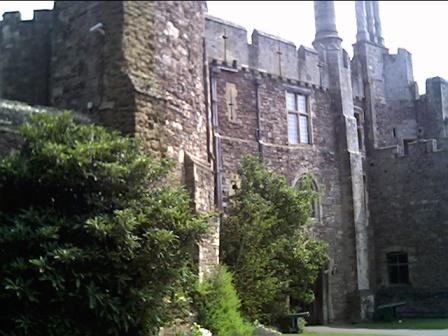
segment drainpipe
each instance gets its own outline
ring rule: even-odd
[[[203,66],[203,72],[205,95],[205,99],[204,99],[206,107],[207,115],[207,158],[208,162],[212,162],[214,158],[213,156],[214,152],[213,145],[213,138],[212,131],[213,133],[212,123],[211,100],[210,77],[210,69],[208,61],[208,57],[206,47],[206,41],[203,37],[203,61],[204,59]]]
[[[263,160],[263,151],[262,136],[261,132],[262,130],[261,125],[261,121],[260,100],[260,95],[259,88],[261,84],[261,80],[258,78],[255,79],[256,100],[256,112],[257,122],[256,137],[258,144],[258,149],[261,160]]]
[[[212,65],[210,74],[211,80],[211,105],[212,117],[213,139],[214,144],[215,164],[215,199],[218,210],[220,213],[220,224],[222,221],[223,202],[222,191],[222,165],[221,142],[219,125],[218,114],[218,106],[217,83],[217,74],[221,71],[216,65]]]

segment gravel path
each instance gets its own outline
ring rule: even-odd
[[[389,336],[389,335],[402,336],[448,336],[448,329],[434,330],[420,330],[398,329],[393,330],[389,329],[368,329],[360,328],[338,327],[331,327],[317,326],[315,327],[306,327],[305,330],[309,332],[324,333],[350,333],[359,334]]]

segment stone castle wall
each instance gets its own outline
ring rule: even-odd
[[[52,21],[52,12],[45,10],[34,11],[34,19],[27,21],[21,21],[21,17],[19,12],[8,12],[3,15],[3,21],[0,21],[0,48],[1,52],[0,63],[0,97],[6,99],[22,101],[32,104],[48,105],[49,101],[49,88],[50,52]]]
[[[410,53],[403,49],[398,49],[397,54],[390,54],[384,47],[367,42],[358,42],[355,46],[355,56],[352,62],[355,66],[352,82],[360,87],[364,86],[365,98],[365,117],[366,167],[368,186],[369,215],[374,247],[371,252],[375,273],[371,275],[372,285],[376,292],[376,305],[406,300],[407,305],[399,310],[404,314],[418,316],[446,316],[448,304],[446,287],[441,279],[446,278],[446,254],[444,234],[448,226],[446,220],[448,214],[440,208],[447,196],[442,186],[447,182],[443,172],[446,167],[445,136],[443,124],[444,108],[448,106],[444,95],[445,83],[440,77],[427,80],[427,94],[419,97],[412,75],[412,61]],[[386,254],[390,252],[408,252],[410,285],[397,285],[389,283]],[[359,73],[362,73],[363,81],[359,81]]]
[[[142,1],[56,1],[54,11],[36,11],[34,21],[21,21],[17,12],[5,13],[0,25],[0,98],[73,109],[88,115],[91,120],[140,138],[145,148],[160,156],[170,156],[178,163],[177,178],[187,186],[196,211],[209,211],[216,205],[224,207],[235,182],[235,172],[243,154],[261,154],[268,165],[286,176],[293,185],[303,173],[311,172],[323,191],[320,203],[320,216],[316,222],[316,234],[329,242],[331,262],[326,273],[320,320],[348,320],[359,307],[359,291],[367,290],[369,280],[378,290],[378,303],[406,297],[418,310],[435,304],[422,304],[422,294],[436,299],[447,290],[439,285],[433,293],[426,290],[445,276],[442,254],[446,252],[441,232],[446,232],[448,216],[437,201],[445,200],[443,168],[447,166],[445,144],[448,132],[445,120],[448,114],[448,83],[439,77],[427,80],[427,94],[419,97],[413,80],[411,54],[402,48],[392,55],[384,46],[372,41],[363,41],[355,43],[353,60],[335,44],[315,43],[316,50],[255,30],[249,43],[245,28],[205,14],[205,3],[185,1],[150,2]],[[311,145],[289,145],[287,137],[286,90],[309,96]],[[404,289],[391,287],[384,283],[384,251],[395,246],[403,246],[413,253],[412,286]],[[28,107],[11,108],[11,102],[2,102],[0,109],[0,152],[6,153],[10,147],[19,144],[14,131]],[[219,223],[213,220],[211,233],[198,250],[201,276],[205,274],[218,262],[219,244]],[[233,91],[236,113],[229,118],[228,91]],[[440,299],[441,305],[434,310],[445,314],[448,303]],[[421,239],[430,224],[435,228],[425,239]]]
[[[31,105],[21,102],[0,99],[0,158],[14,151],[21,145],[23,140],[20,136],[19,131],[20,126],[24,123],[29,115],[33,113],[50,113],[55,114],[62,113],[62,110],[45,106],[41,106]],[[85,123],[90,121],[88,117],[77,112],[74,117],[76,121]]]
[[[401,143],[405,139],[412,139],[417,137],[417,118],[415,104],[417,97],[416,85],[413,79],[412,68],[412,61],[410,53],[404,49],[398,49],[398,54],[390,54],[387,48],[368,42],[356,43],[354,47],[354,58],[352,62],[355,70],[352,80],[355,90],[360,96],[363,91],[367,100],[366,113],[366,135],[369,145],[376,147],[385,147]]]
[[[427,138],[441,139],[448,136],[448,82],[440,77],[435,77],[426,80],[426,94],[420,98],[417,104],[417,116],[419,128],[419,136]]]
[[[312,173],[318,185],[323,190],[320,207],[320,216],[315,225],[316,234],[328,242],[331,261],[325,276],[324,293],[320,293],[323,301],[317,303],[320,316],[314,316],[315,321],[325,322],[355,318],[359,310],[359,288],[357,266],[357,254],[365,247],[360,245],[360,251],[356,250],[353,204],[353,188],[350,175],[356,173],[362,190],[362,173],[357,174],[358,168],[352,171],[347,161],[347,141],[357,141],[357,134],[346,134],[342,109],[351,110],[353,120],[352,92],[350,85],[350,71],[348,54],[341,51],[342,83],[344,92],[343,98],[334,96],[329,90],[337,91],[336,87],[330,89],[330,63],[314,49],[301,46],[298,50],[292,42],[255,30],[252,34],[251,44],[247,44],[247,33],[244,28],[207,15],[205,32],[208,58],[212,66],[212,74],[216,79],[216,96],[211,99],[216,103],[217,119],[223,176],[222,181],[223,202],[225,208],[227,196],[232,193],[235,182],[235,174],[244,154],[261,154],[266,164],[286,176],[293,185],[305,173]],[[307,95],[311,115],[310,122],[311,144],[292,145],[288,143],[286,101],[286,91]],[[228,89],[231,85],[234,89],[236,116],[229,116],[229,104]],[[348,81],[346,86],[345,75]]]
[[[445,280],[448,276],[448,267],[445,259],[448,254],[448,210],[445,205],[448,201],[448,192],[446,188],[448,181],[446,170],[448,166],[448,143],[446,139],[438,142],[431,140],[419,140],[409,143],[405,152],[397,146],[377,151],[369,158],[370,196],[370,208],[372,225],[375,231],[375,242],[377,303],[407,301],[408,305],[399,309],[401,312],[410,315],[446,316],[448,312],[448,287]],[[386,253],[396,251],[408,253],[409,265],[409,285],[392,285],[388,283]]]
[[[35,69],[30,67],[34,56],[31,50],[22,46],[27,42],[21,34],[10,34],[12,30],[18,31],[21,26],[39,26],[39,17],[29,23],[20,21],[15,13],[5,14],[6,19],[2,23],[2,47],[8,41],[10,49],[4,48],[9,61],[23,53],[24,61],[15,66],[23,72],[23,84],[11,75],[15,71],[5,60],[0,61],[1,88],[8,88],[12,92],[30,92],[29,87],[41,87],[48,91],[47,100],[41,103],[61,108],[66,108],[85,113],[94,121],[139,138],[146,149],[159,156],[173,157],[177,163],[177,176],[192,192],[192,203],[197,211],[210,211],[214,206],[214,179],[212,154],[210,149],[209,116],[206,109],[208,84],[204,62],[204,2],[166,2],[128,1],[124,2],[84,1],[56,1],[54,11],[46,11],[46,18],[51,24],[46,27],[44,39],[36,35],[28,37],[48,43],[46,50],[48,64],[46,76],[35,77]],[[216,223],[211,221],[212,231],[210,237],[200,248],[200,274],[210,271],[217,262],[219,246]],[[37,103],[31,97],[10,94],[2,89],[0,98],[18,99],[31,103]],[[186,169],[187,161],[194,166]],[[16,40],[6,41],[11,36]]]
[[[135,134],[135,114],[136,106],[133,87],[127,73],[127,67],[123,49],[123,33],[124,10],[122,2],[82,1],[56,1],[54,12],[54,28],[52,36],[51,89],[51,105],[63,108],[68,108],[83,112],[88,115],[94,120],[108,127],[118,129],[127,134]],[[101,29],[90,30],[97,25],[101,25]]]
[[[223,20],[207,15],[205,23],[205,34],[208,58],[230,63],[231,65],[235,60],[239,65],[259,70],[277,76],[301,82],[303,85],[328,87],[328,79],[325,72],[320,69],[321,64],[318,54],[313,48],[309,48],[302,46],[298,49],[293,43],[272,35],[264,33],[258,30],[254,30],[251,36],[251,45],[247,41],[247,32],[245,28]]]
[[[126,73],[133,88],[136,107],[135,112],[135,133],[149,149],[177,159],[181,178],[191,191],[196,210],[201,212],[213,210],[214,205],[214,184],[213,161],[210,145],[210,119],[207,108],[208,79],[206,75],[207,68],[204,62],[204,14],[205,8],[203,2],[182,2],[178,1],[164,2],[129,1],[124,3],[123,51],[127,68]],[[213,221],[211,234],[200,247],[199,257],[201,275],[218,263],[219,239],[217,222]],[[187,165],[190,177],[186,175]]]
[[[350,195],[350,184],[343,177],[341,170],[345,165],[338,154],[338,135],[334,127],[339,117],[332,108],[332,100],[328,90],[303,86],[245,67],[239,70],[216,65],[219,70],[216,74],[217,80],[217,106],[223,168],[223,191],[224,207],[235,183],[235,175],[244,155],[249,154],[257,155],[261,152],[264,162],[271,168],[287,177],[292,186],[306,173],[311,173],[322,192],[319,215],[314,227],[316,234],[329,243],[330,265],[328,271],[328,283],[330,287],[324,309],[328,310],[330,320],[346,320],[352,317],[356,306],[357,285],[356,280],[356,258],[353,221],[351,216]],[[293,92],[299,92],[308,95],[311,117],[312,144],[288,145],[286,103],[285,94],[287,90]],[[229,83],[236,86],[236,118],[229,119],[226,88]],[[257,121],[257,90],[258,95],[260,122]]]
[[[13,101],[0,100],[0,158],[10,153],[19,147],[23,140],[20,138],[18,130],[21,124],[23,124],[28,114],[34,112],[44,111],[44,109]]]

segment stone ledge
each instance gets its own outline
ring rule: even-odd
[[[63,109],[59,109],[51,107],[41,106],[33,106],[22,102],[0,99],[0,125],[5,129],[12,129],[16,128],[20,125],[25,121],[26,116],[32,113],[44,113],[46,112],[54,114],[61,113],[68,110]],[[79,113],[75,113],[75,119],[80,122],[88,122],[92,121],[85,115]]]

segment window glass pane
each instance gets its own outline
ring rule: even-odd
[[[394,253],[389,253],[387,256],[388,267],[389,277],[389,284],[409,284],[409,278],[408,255],[405,253],[400,253],[396,252]]]
[[[306,102],[306,97],[302,95],[298,95],[297,97],[298,101],[298,111],[301,113],[307,113]]]
[[[388,254],[387,259],[388,259],[388,263],[389,265],[396,264],[398,260],[397,259],[397,255],[395,254]]]
[[[398,284],[399,282],[398,268],[394,266],[392,266],[389,273],[390,275],[390,283],[393,284]]]
[[[397,253],[392,253],[390,256],[390,262],[394,264],[398,264],[402,255],[403,254]]]
[[[311,204],[311,218],[316,218],[317,216],[317,210],[318,204],[317,200],[313,200]]]
[[[398,255],[398,262],[401,263],[406,263],[406,265],[408,261],[407,254],[402,254]]]
[[[399,277],[400,283],[409,283],[409,276],[408,265],[404,265],[399,267]]]
[[[288,113],[288,139],[289,143],[293,144],[297,144],[298,142],[298,123],[297,114],[292,113]]]
[[[287,110],[290,111],[296,111],[295,96],[293,93],[289,93],[288,91],[286,98],[287,96]]]
[[[300,119],[299,123],[300,127],[300,142],[308,144],[309,143],[308,126],[308,117],[306,116],[300,115]]]

